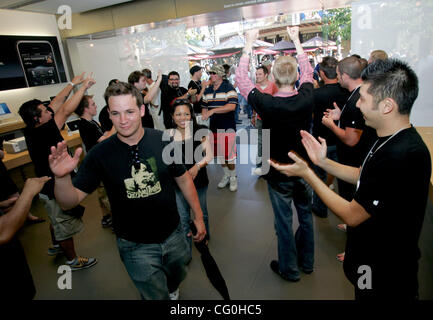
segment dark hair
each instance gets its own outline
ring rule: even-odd
[[[34,118],[36,117],[38,120],[41,116],[41,111],[38,107],[43,104],[42,101],[41,101],[37,99],[33,99],[26,102],[22,104],[18,112],[21,117],[26,125],[26,126],[30,128],[34,128],[37,123],[38,125],[39,121]]]
[[[357,54],[352,54],[351,57],[355,57],[359,59],[361,59],[361,56]]]
[[[117,79],[113,79],[109,81],[108,86],[109,86],[115,83],[119,82],[119,80]]]
[[[133,84],[139,82],[140,78],[143,76],[142,72],[138,71],[135,71],[131,73],[128,77],[128,83]]]
[[[152,73],[150,69],[144,69],[143,68],[142,73],[146,78],[151,79],[152,77]]]
[[[261,65],[262,66],[259,66],[255,69],[258,70],[260,69],[263,70],[264,74],[267,75],[269,74],[269,72],[267,68],[265,66]]]
[[[362,68],[362,64],[359,58],[358,58],[354,56],[350,56],[345,58],[338,63],[338,67],[339,71],[341,74],[345,73],[352,79],[357,79],[361,77]]]
[[[184,105],[188,107],[191,115],[191,120],[193,123],[193,132],[195,133],[198,128],[198,124],[197,124],[193,107],[189,100],[185,99],[178,99],[174,101],[173,104],[170,108],[170,113],[173,118],[175,111],[175,109],[179,106]],[[177,128],[173,120],[170,127],[173,128]]]
[[[78,106],[75,111],[76,114],[81,117],[83,115],[85,108],[88,108],[89,106],[89,99],[94,97],[92,96],[94,95],[84,95],[81,100]]]
[[[175,75],[179,77],[180,79],[180,77],[179,73],[175,71],[171,71],[168,75],[168,78],[170,78],[170,76]]]
[[[332,57],[327,56],[323,58],[321,63],[319,63],[319,66],[320,70],[324,72],[325,76],[329,79],[336,79],[337,77],[336,69],[338,64],[338,60]]]
[[[391,98],[397,103],[399,113],[403,115],[410,114],[413,105],[418,95],[418,80],[417,76],[407,63],[397,59],[388,59],[384,60],[377,60],[366,67],[362,74],[362,80],[366,83],[370,84],[368,91],[373,97],[376,104],[387,98]]]
[[[107,88],[104,94],[104,98],[107,103],[108,107],[109,108],[110,108],[108,103],[109,97],[114,96],[126,95],[130,95],[136,98],[137,107],[140,108],[142,104],[143,106],[143,101],[141,93],[139,91],[133,84],[129,83],[122,82],[118,82],[108,87]]]
[[[358,60],[360,61],[362,70],[363,70],[367,67],[368,63],[368,62],[365,58],[362,58]]]
[[[224,69],[226,74],[230,71],[230,65],[226,64],[224,64],[222,65]]]

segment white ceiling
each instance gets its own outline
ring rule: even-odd
[[[12,9],[36,12],[54,14],[56,14],[59,6],[66,4],[70,6],[72,10],[72,13],[78,13],[110,6],[121,3],[133,1],[134,0],[76,0],[72,1],[64,0],[0,0],[0,8],[5,9]]]

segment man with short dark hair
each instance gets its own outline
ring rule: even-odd
[[[356,105],[361,111],[367,125],[375,129],[378,137],[363,161],[361,167],[346,166],[335,162],[326,157],[326,141],[320,138],[320,143],[306,131],[301,132],[303,144],[313,162],[328,172],[356,186],[356,190],[353,200],[347,200],[334,193],[317,177],[304,161],[293,153],[288,154],[296,163],[289,165],[283,165],[271,162],[274,167],[286,175],[303,177],[315,190],[331,211],[351,227],[348,231],[344,264],[344,271],[348,279],[355,286],[355,299],[400,300],[413,300],[418,298],[418,281],[417,276],[420,253],[418,242],[425,214],[431,171],[431,160],[429,152],[422,139],[410,122],[410,112],[418,94],[418,80],[416,74],[405,62],[389,59],[375,61],[367,67],[362,74],[363,82],[360,89],[360,98]]]
[[[48,176],[53,177],[53,173],[50,169],[48,162],[48,157],[50,153],[50,148],[63,140],[60,130],[63,126],[70,115],[74,112],[85,93],[95,82],[91,76],[84,79],[84,73],[79,76],[73,78],[71,82],[61,91],[51,103],[50,106],[54,111],[54,115],[48,111],[46,106],[40,101],[35,99],[26,102],[19,108],[19,113],[26,125],[24,133],[29,153],[35,168],[35,172],[38,177]],[[74,245],[73,236],[83,230],[84,226],[80,215],[72,215],[73,212],[79,214],[78,210],[65,212],[60,207],[54,197],[54,181],[52,180],[46,183],[40,194],[40,198],[43,200],[51,223],[50,228],[52,240],[54,246],[48,249],[48,255],[55,255],[63,251],[67,259],[67,263],[73,271],[88,268],[98,263],[95,258],[88,258],[77,256]],[[73,87],[82,83],[82,85],[72,97],[65,102]]]
[[[202,110],[202,99],[204,92],[204,91],[209,83],[207,82],[209,81],[201,81],[202,73],[202,67],[196,65],[190,68],[191,79],[190,83],[188,85],[188,89],[194,89],[196,90],[196,94],[192,95],[193,106],[194,108],[194,112],[196,115],[200,115]]]
[[[164,124],[165,128],[170,128],[172,123],[171,111],[170,113],[172,103],[177,99],[189,99],[198,92],[197,90],[192,88],[188,89],[179,86],[180,81],[180,77],[179,73],[175,71],[171,71],[166,77],[164,74],[160,85],[161,91],[161,109],[159,115],[163,113]]]
[[[144,91],[147,88],[145,78],[142,72],[138,71],[133,71],[128,77],[128,83],[132,84],[133,85],[137,88],[144,98],[146,95]],[[143,117],[142,118],[142,123],[144,127],[150,128],[154,128],[154,122],[148,107],[148,103],[151,99],[145,103],[145,112]]]
[[[314,100],[313,119],[313,126],[312,133],[315,138],[321,137],[327,140],[328,152],[327,156],[332,160],[337,161],[337,138],[335,134],[325,126],[323,125],[322,120],[323,116],[328,109],[332,109],[335,102],[341,110],[349,97],[349,93],[346,89],[342,88],[338,82],[336,69],[338,62],[334,57],[324,57],[321,63],[319,63],[319,75],[324,83],[323,87],[318,88],[313,91]],[[316,193],[313,193],[313,198],[312,211],[316,216],[324,218],[327,217],[327,208],[319,198]],[[324,181],[326,181],[326,172],[316,165],[315,170],[317,175]]]
[[[109,106],[110,116],[117,133],[94,147],[86,156],[77,174],[72,183],[70,172],[77,166],[81,151],[77,150],[73,158],[66,152],[65,143],[58,144],[57,148],[53,148],[50,157],[50,166],[55,176],[55,194],[60,204],[67,208],[75,206],[96,189],[102,180],[107,192],[111,206],[113,218],[113,226],[121,259],[140,293],[142,299],[169,299],[171,293],[178,292],[178,286],[186,275],[186,265],[190,258],[186,241],[181,225],[176,205],[174,183],[177,184],[194,213],[194,223],[198,231],[194,237],[194,241],[202,241],[206,233],[202,212],[192,178],[183,165],[177,165],[164,158],[164,151],[169,142],[163,142],[161,131],[143,127],[140,119],[144,112],[144,107],[141,95],[133,85],[125,83],[118,83],[107,88],[105,96]]]

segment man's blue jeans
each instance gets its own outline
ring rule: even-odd
[[[313,190],[313,198],[312,209],[317,216],[322,217],[327,217],[328,208],[327,207],[316,193]],[[331,146],[327,146],[327,157],[328,158],[334,161],[338,162],[337,158],[337,154],[336,147],[335,145]],[[322,181],[326,183],[327,178],[327,174],[326,171],[321,168],[317,166],[314,166],[314,170],[317,175]]]
[[[311,187],[302,179],[296,178],[287,182],[276,182],[268,181],[268,189],[275,217],[275,225],[278,241],[278,260],[280,273],[293,280],[300,279],[299,266],[305,271],[312,271],[314,263],[314,240],[313,221],[311,211]],[[293,215],[291,205],[293,200],[298,216],[299,225],[294,237],[292,227]]]
[[[148,244],[132,242],[121,238],[117,238],[118,249],[121,259],[124,264],[129,275],[138,289],[142,299],[149,300],[169,300],[169,293],[174,292],[179,286],[182,280],[186,277],[187,271],[187,262],[189,261],[188,248],[182,230],[181,223],[177,228],[163,243],[157,244]]]
[[[190,231],[189,221],[191,220],[190,211],[190,207],[188,203],[179,189],[176,189],[176,201],[178,210],[180,217],[182,228],[187,242],[189,247],[189,252],[191,256],[192,250],[192,237],[188,237],[187,235]],[[209,186],[205,186],[205,187],[197,189],[198,196],[200,204],[203,214],[203,218],[206,229],[206,234],[207,232],[206,238],[209,238],[210,234],[209,229],[209,220],[207,206],[207,199],[206,195],[208,187]]]

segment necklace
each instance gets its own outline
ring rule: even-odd
[[[343,107],[340,114],[340,119],[338,121],[338,127],[340,127],[341,115],[345,109],[347,104],[350,100],[355,92],[360,88],[360,85],[354,89],[351,94],[347,100],[346,104]]]
[[[379,146],[374,152],[373,150],[374,148],[379,141],[379,139],[377,139],[368,153],[364,160],[362,165],[357,183],[356,191],[358,190],[360,183],[362,173],[365,165],[367,161],[369,161],[379,149],[385,145],[385,144],[399,133],[404,130],[409,128],[411,127],[404,126],[398,130],[387,139],[381,144]]]

